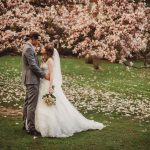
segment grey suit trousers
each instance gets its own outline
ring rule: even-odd
[[[27,127],[29,131],[35,130],[35,112],[37,104],[39,92],[39,84],[27,84],[26,87],[26,96],[24,105],[23,110],[23,121],[25,126],[26,124],[26,119],[27,121],[27,126],[29,127]]]
[[[22,82],[25,84],[26,88],[26,96],[23,111],[23,118],[24,126],[30,131],[35,130],[35,112],[37,104],[39,92],[39,88],[40,78],[44,78],[45,76],[45,72],[42,71],[39,66],[38,58],[35,52],[35,50],[32,44],[28,42],[28,43],[25,44],[22,55]]]

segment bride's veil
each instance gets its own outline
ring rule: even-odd
[[[55,49],[54,50],[53,58],[54,62],[53,75],[54,76],[53,81],[53,85],[56,87],[61,87],[62,83],[62,76],[61,72],[60,59],[58,51]]]

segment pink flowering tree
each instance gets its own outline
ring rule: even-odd
[[[148,28],[149,24],[148,20],[149,8],[145,7],[144,3],[140,3],[136,4],[134,3],[130,3],[126,0],[122,1],[118,0],[112,1],[111,0],[107,1],[101,1],[99,0],[97,4],[94,4],[90,6],[83,6],[81,10],[80,6],[75,6],[75,9],[71,12],[71,16],[69,15],[68,23],[72,27],[67,31],[71,34],[67,38],[68,43],[67,47],[72,47],[74,52],[80,55],[85,55],[89,53],[93,55],[97,55],[101,58],[105,58],[113,62],[117,59],[121,61],[119,62],[125,61],[126,58],[139,51],[145,51],[147,46],[149,33],[149,29]]]
[[[128,58],[133,56],[133,54],[138,54],[144,52],[148,50],[148,45],[150,29],[150,8],[145,6],[147,5],[144,2],[134,3],[132,1],[124,0],[91,0],[76,1],[68,0],[61,1],[57,0],[51,1],[41,0],[37,1],[33,0],[8,0],[0,2],[0,23],[0,36],[2,40],[0,42],[0,51],[10,48],[14,48],[19,53],[21,52],[24,42],[24,38],[30,31],[35,30],[40,32],[43,40],[43,44],[50,42],[54,43],[57,48],[61,50],[65,49],[73,52],[80,56],[85,56],[89,55],[107,59],[112,62],[116,61],[123,62]]]

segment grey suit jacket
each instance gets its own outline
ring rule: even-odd
[[[45,74],[40,68],[39,65],[38,58],[35,52],[34,48],[30,43],[26,43],[23,50],[22,57],[22,81],[25,85],[30,84],[39,84],[40,80],[40,78],[44,78]]]

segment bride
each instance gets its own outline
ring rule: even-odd
[[[92,129],[97,129],[101,130],[105,126],[101,123],[95,122],[96,121],[86,119],[69,101],[64,94],[62,88],[61,89],[62,82],[62,78],[60,64],[60,60],[59,55],[56,49],[49,45],[44,48],[41,52],[42,54],[43,62],[41,65],[41,67],[44,71],[45,72],[50,74],[50,81],[43,79],[42,78],[40,82],[39,95],[37,106],[35,114],[35,126],[37,131],[40,132],[42,137],[67,137],[71,136],[76,132],[87,131],[85,130]],[[42,98],[43,96],[44,95],[49,93],[52,94],[56,97],[56,104],[52,105],[47,105]],[[54,86],[54,89],[51,87]]]

